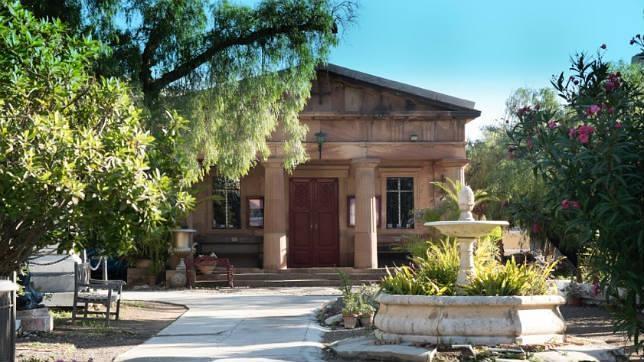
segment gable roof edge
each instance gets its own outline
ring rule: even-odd
[[[349,78],[383,87],[417,96],[428,100],[445,104],[467,110],[476,111],[480,116],[480,112],[474,108],[475,102],[422,88],[404,83],[376,76],[351,69],[336,65],[331,63],[328,63],[319,67],[320,70],[325,70]]]

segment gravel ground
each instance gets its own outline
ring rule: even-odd
[[[16,350],[17,361],[33,362],[50,361],[92,361],[96,362],[111,361],[118,355],[143,342],[157,333],[184,313],[186,309],[182,306],[163,303],[149,302],[132,302],[128,301],[121,304],[121,313],[119,321],[111,321],[109,328],[105,327],[102,320],[77,321],[75,325],[71,325],[71,311],[57,309],[53,311],[55,318],[54,324],[55,328],[52,333],[29,333],[18,338]]]

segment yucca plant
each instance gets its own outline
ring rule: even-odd
[[[425,257],[412,257],[412,263],[417,267],[417,274],[423,279],[430,280],[445,289],[444,294],[453,295],[455,292],[456,281],[460,263],[459,252],[457,244],[454,239],[445,239],[437,243],[429,243],[426,250]]]
[[[484,268],[478,270],[476,275],[472,277],[469,284],[463,287],[463,292],[468,295],[498,296],[527,295],[542,295],[547,294],[550,290],[548,279],[559,260],[553,262],[544,267],[533,264],[517,264],[514,257],[503,265],[496,263],[491,264]]]
[[[416,270],[408,266],[394,267],[394,273],[391,272],[389,268],[386,269],[387,274],[381,282],[381,287],[383,291],[389,294],[412,295],[442,295],[446,293],[447,288],[439,286],[437,283],[421,275],[417,274]]]

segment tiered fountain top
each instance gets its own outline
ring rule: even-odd
[[[423,225],[437,228],[443,234],[447,236],[459,238],[477,238],[489,234],[495,227],[502,226],[508,226],[509,222],[500,220],[482,221],[475,220],[471,212],[475,204],[475,198],[472,189],[468,186],[464,186],[459,193],[458,198],[458,203],[461,213],[458,221],[444,221],[428,222]]]

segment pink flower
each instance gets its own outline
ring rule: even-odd
[[[591,107],[590,105],[586,111],[587,116],[590,117],[591,117],[598,113],[601,109],[601,107],[600,106],[596,104],[592,104]]]
[[[608,75],[608,78],[604,84],[604,87],[607,92],[610,92],[620,87],[621,85],[620,79],[621,75],[621,73],[617,72],[616,73],[612,73]]]
[[[558,125],[558,124],[555,119],[550,119],[552,120],[549,120],[547,124],[548,128],[553,129],[559,126]]]
[[[526,106],[517,110],[517,114],[520,118],[521,117],[532,110],[530,106]]]
[[[590,135],[590,134],[594,133],[595,130],[594,127],[587,125],[582,125],[578,127],[577,132],[581,134],[586,134]]]
[[[570,201],[570,207],[574,208],[575,209],[579,209],[580,207],[580,205],[578,201]]]
[[[621,122],[620,121],[616,121],[615,126],[613,126],[617,129],[621,129],[623,126]]]
[[[566,199],[564,199],[561,203],[561,207],[564,209],[568,209],[570,206],[570,201]]]
[[[576,136],[576,129],[574,128],[569,128],[568,135],[570,139],[574,139]]]
[[[587,144],[589,141],[590,136],[595,130],[592,126],[586,125],[581,125],[576,128],[577,139],[578,141],[583,144]],[[571,136],[571,134],[569,131],[569,136]],[[574,133],[573,136],[574,138]]]

